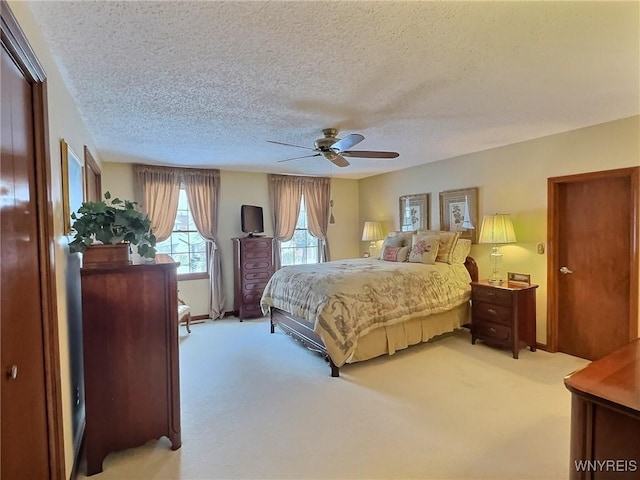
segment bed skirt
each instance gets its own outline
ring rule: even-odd
[[[452,332],[469,323],[471,303],[467,302],[451,310],[415,319],[395,325],[381,327],[370,332],[359,339],[355,351],[347,363],[353,363],[366,360],[386,354],[391,355],[398,351],[413,345],[425,342],[441,334]],[[331,369],[331,376],[335,377],[339,376],[339,369],[330,358],[320,338],[313,330],[313,325],[305,320],[294,316],[287,312],[271,307],[271,334],[277,324],[283,331],[303,343],[306,347],[323,355],[330,365]]]

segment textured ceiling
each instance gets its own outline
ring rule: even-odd
[[[128,1],[28,2],[104,161],[204,166],[233,170],[340,176],[359,178],[640,114],[640,4],[636,2],[501,2],[241,1]],[[266,143],[271,140],[311,147],[327,126],[340,128],[339,136],[359,132],[366,138],[356,149],[398,151],[401,156],[392,160],[350,158],[351,167],[337,168],[321,157],[279,162],[308,152],[302,149]]]

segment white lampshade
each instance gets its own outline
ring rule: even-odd
[[[380,222],[366,221],[364,226],[362,238],[362,241],[368,241],[375,242],[384,239],[384,235],[382,230],[382,226]]]
[[[512,222],[509,214],[496,214],[492,215],[484,215],[478,243],[482,243],[497,244],[512,243],[516,242],[516,237]]]

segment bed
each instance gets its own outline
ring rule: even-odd
[[[457,240],[444,258],[449,261],[413,262],[384,260],[383,253],[411,247],[401,244],[408,242],[406,234],[402,241],[396,240],[397,247],[388,247],[386,239],[380,257],[334,261],[320,264],[287,266],[277,271],[267,283],[261,299],[261,306],[265,315],[270,315],[270,330],[273,334],[277,326],[310,349],[323,355],[330,365],[332,377],[339,377],[339,368],[346,364],[367,360],[385,354],[391,355],[397,351],[455,330],[468,323],[471,280],[477,280],[477,265],[469,255],[470,240]]]

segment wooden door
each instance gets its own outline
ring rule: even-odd
[[[557,350],[586,359],[594,360],[603,357],[637,337],[638,317],[638,167],[549,179],[549,231],[550,235],[549,266],[549,288],[550,310],[549,346],[552,351]]]
[[[39,275],[37,208],[34,195],[35,175],[31,87],[3,48],[1,77],[2,85],[2,128],[1,139],[2,149],[0,169],[2,186],[0,223],[1,237],[0,260],[2,266],[1,285],[1,350],[2,366],[6,373],[2,378],[2,390],[1,394],[2,440],[1,470],[3,478],[49,478],[49,470],[44,369],[41,296]]]
[[[52,206],[49,200],[50,168],[47,162],[46,133],[46,92],[43,72],[5,1],[0,1],[2,37],[0,92],[1,99],[0,160],[0,404],[1,439],[0,444],[0,477],[4,479],[64,479],[59,378],[56,373],[59,368],[58,342],[54,300],[56,296],[52,256]]]
[[[85,201],[98,201],[102,200],[101,171],[97,162],[91,154],[86,145],[84,148],[85,172],[85,193],[86,191]]]

